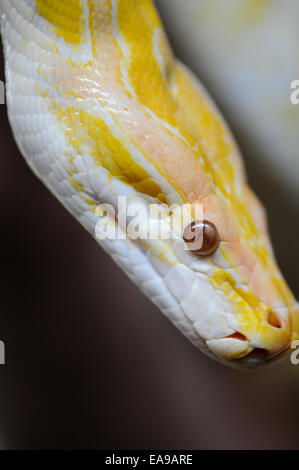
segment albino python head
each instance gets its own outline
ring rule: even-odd
[[[128,220],[121,218],[117,210],[117,196],[125,197],[129,206],[139,201],[148,209],[150,204],[166,204],[167,217],[177,226],[176,212],[167,208],[174,204],[191,204],[191,217],[196,220],[195,211],[198,205],[202,208],[202,219],[216,226],[218,246],[207,257],[189,250],[182,233],[178,239],[100,239],[100,243],[129,276],[191,341],[209,354],[229,364],[256,365],[279,355],[297,337],[299,312],[294,300],[276,265],[267,232],[264,210],[247,185],[240,156],[229,130],[205,91],[194,76],[174,58],[151,0],[3,0],[1,27],[6,62],[7,100],[10,121],[20,150],[33,170],[74,216],[92,233],[100,237],[101,228],[98,224],[106,215],[96,207],[102,203],[109,203],[114,210],[104,219],[111,227],[117,219],[119,233],[124,233]],[[158,222],[152,217],[150,224],[154,227]]]

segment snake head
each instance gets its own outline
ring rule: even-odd
[[[207,244],[213,245],[218,240],[213,253],[209,255],[203,250],[189,248],[185,240],[177,240],[172,246],[178,262],[169,273],[165,280],[197,334],[202,338],[205,351],[220,360],[235,366],[252,367],[270,362],[275,358],[281,357],[292,341],[298,337],[299,308],[287,286],[276,264],[272,248],[269,240],[264,209],[250,189],[245,184],[242,190],[242,197],[238,198],[237,208],[232,209],[233,199],[228,205],[212,193],[201,199],[203,219],[217,229],[217,238],[212,234],[202,235],[201,223],[194,222],[194,231],[199,230],[203,239],[202,245]],[[244,206],[240,213],[240,200]]]

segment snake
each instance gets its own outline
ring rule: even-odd
[[[34,173],[63,205],[88,231],[124,272],[177,328],[201,351],[225,365],[241,368],[252,368],[285,357],[293,341],[299,339],[299,311],[298,304],[278,268],[268,232],[266,211],[248,184],[242,156],[229,127],[207,91],[193,72],[175,57],[154,3],[149,0],[1,0],[1,32],[5,60],[6,98],[9,121],[19,150]],[[119,205],[120,198],[131,208],[138,204],[144,208],[146,217],[139,219],[141,226],[158,227],[160,220],[151,209],[161,210],[177,236],[160,237],[134,236],[127,228],[132,219],[129,211],[122,214]],[[178,213],[188,213],[190,223],[177,232],[181,218]],[[104,226],[116,229],[114,237],[99,236]],[[199,236],[201,243],[195,250],[191,242]],[[108,314],[99,308],[101,314]]]

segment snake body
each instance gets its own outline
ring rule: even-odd
[[[116,209],[110,223],[117,221],[119,233],[126,231],[118,216],[117,197],[123,196],[129,205],[139,201],[147,210],[150,205],[163,206],[166,211],[175,203],[179,208],[188,203],[193,216],[197,204],[202,205],[204,217],[217,227],[221,244],[213,255],[202,259],[187,250],[183,239],[147,239],[124,237],[97,240],[124,271],[175,325],[201,350],[227,364],[242,366],[254,366],[280,355],[299,334],[299,309],[276,264],[268,234],[264,209],[248,186],[239,151],[227,126],[213,102],[195,76],[174,57],[156,10],[150,0],[1,0],[1,30],[5,56],[7,101],[9,118],[18,147],[32,170],[83,226],[93,235],[103,215],[97,208],[101,203],[108,203]],[[174,213],[169,209],[168,217],[174,219]]]

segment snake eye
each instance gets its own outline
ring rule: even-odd
[[[218,232],[214,224],[208,221],[204,220],[205,221],[195,221],[190,224],[186,227],[184,231],[183,238],[189,250],[191,250],[195,254],[203,257],[210,256],[216,251],[218,247],[220,242]]]

